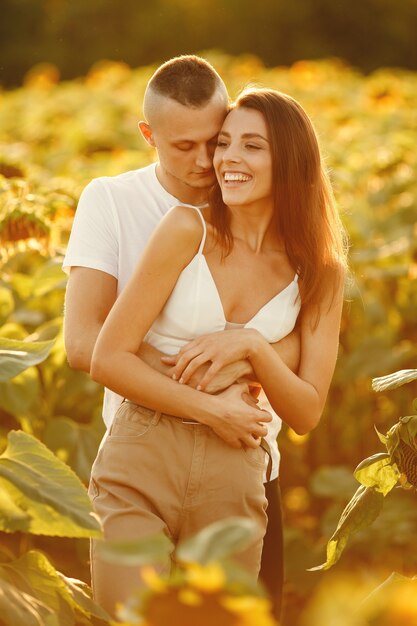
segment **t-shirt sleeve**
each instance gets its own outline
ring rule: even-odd
[[[67,274],[72,266],[80,266],[100,270],[118,278],[118,247],[117,225],[113,210],[111,197],[101,179],[94,179],[85,188],[81,194],[74,219],[66,253],[63,262],[63,269]]]

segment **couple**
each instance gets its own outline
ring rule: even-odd
[[[279,612],[282,581],[282,551],[276,438],[281,418],[298,433],[309,432],[320,419],[336,361],[345,268],[345,241],[311,122],[301,106],[290,97],[268,89],[245,90],[230,107],[225,85],[210,64],[196,56],[181,56],[162,65],[149,81],[144,100],[145,121],[138,124],[145,140],[158,151],[158,163],[126,174],[93,180],[81,195],[63,267],[71,268],[66,296],[65,339],[70,366],[87,371],[106,388],[104,416],[108,429],[91,472],[90,492],[108,539],[131,538],[163,531],[176,543],[214,521],[238,514],[255,520],[259,531],[251,546],[238,557],[248,570],[261,576]],[[132,568],[116,567],[100,560],[93,541],[91,556],[94,597],[110,612],[138,586],[137,573]],[[256,397],[260,387],[268,402],[262,410]]]

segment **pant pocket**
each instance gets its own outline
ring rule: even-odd
[[[160,413],[129,402],[124,402],[119,408],[114,418],[107,437],[107,441],[120,442],[128,442],[142,437],[158,424],[161,415]]]

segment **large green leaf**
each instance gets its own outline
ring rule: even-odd
[[[93,601],[90,587],[84,582],[77,579],[65,577],[62,573],[57,572],[58,577],[63,581],[66,586],[68,592],[72,598],[73,604],[77,609],[85,615],[93,617],[105,622],[110,621],[110,617],[102,607]]]
[[[224,559],[245,549],[250,545],[256,532],[256,525],[253,521],[243,517],[231,517],[224,520],[218,521],[211,524],[192,537],[180,543],[176,551],[176,559],[183,562],[190,562],[195,561],[203,564],[217,560]]]
[[[0,382],[0,408],[16,418],[22,427],[21,418],[36,415],[36,409],[39,404],[41,389],[39,373],[36,367],[29,367],[10,380],[4,382]]]
[[[29,523],[30,517],[27,512],[18,506],[13,498],[8,492],[7,487],[0,489],[0,520],[2,518],[6,519],[10,531],[17,530],[23,525]]]
[[[42,438],[47,447],[51,450],[74,470],[81,480],[87,482],[89,478],[92,464],[96,455],[101,438],[101,432],[89,425],[79,424],[73,420],[65,417],[55,417],[52,419],[48,420]]]
[[[33,437],[21,431],[11,431],[8,436],[8,446],[0,458],[0,488],[5,490],[16,506],[23,514],[19,517],[15,510],[11,512],[10,507],[0,511],[0,529],[9,532],[18,530],[41,535],[76,537],[101,537],[100,525],[93,512],[90,501],[84,486],[72,470],[55,456],[48,448]]]
[[[58,626],[57,616],[52,610],[32,596],[19,590],[5,580],[0,580],[0,606],[1,624],[7,626]]]
[[[391,455],[387,453],[378,453],[362,461],[357,467],[354,472],[355,478],[363,485],[367,487],[374,487],[385,496],[395,487],[400,477],[400,473],[396,465],[392,462]]]
[[[321,565],[312,568],[308,571],[326,570],[333,566],[339,559],[347,543],[350,536],[354,533],[370,525],[376,518],[379,514],[383,506],[384,496],[374,488],[361,485],[356,492],[342,513],[341,517],[337,526],[336,530],[328,542],[326,553],[326,562]]]
[[[382,377],[372,379],[372,386],[373,390],[378,392],[383,391],[390,390],[400,386],[417,379],[417,369],[409,369],[405,370],[401,370],[389,375]]]
[[[109,541],[98,544],[98,548],[103,558],[110,562],[132,566],[139,566],[147,564],[152,564],[165,561],[169,555],[173,552],[174,546],[171,540],[161,532],[160,534],[149,536],[141,539],[120,541]]]
[[[52,610],[55,620],[51,621],[51,625],[68,626],[74,626],[81,623],[92,623],[89,618],[94,617],[100,620],[108,621],[109,617],[105,611],[92,601],[90,592],[87,586],[80,581],[68,578],[56,570],[44,554],[36,551],[30,551],[18,559],[0,566],[0,584],[5,583],[14,587],[18,595],[31,596],[35,599],[34,603]]]
[[[36,342],[22,341],[0,337],[0,382],[6,381],[12,378],[30,366],[35,365],[46,359],[55,341]]]

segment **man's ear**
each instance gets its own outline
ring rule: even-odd
[[[155,142],[154,140],[152,131],[148,123],[144,121],[140,121],[138,124],[138,127],[141,133],[145,140],[150,146],[155,147]]]

